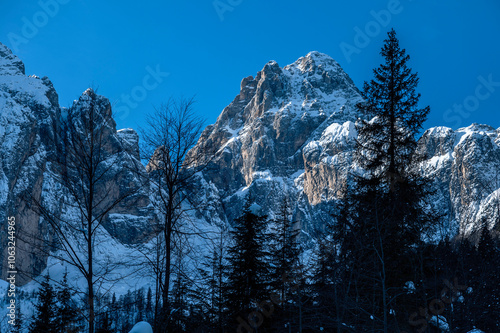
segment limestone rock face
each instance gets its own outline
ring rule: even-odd
[[[23,199],[23,193],[28,190],[35,198],[40,199],[47,160],[51,153],[50,149],[54,136],[53,125],[57,126],[60,111],[55,90],[48,79],[25,75],[24,64],[4,45],[0,43],[0,223],[0,249],[3,260],[0,269],[0,276],[4,278],[6,274],[7,246],[7,217],[15,217],[17,235],[22,232],[41,235],[46,234],[46,225],[39,223],[39,216],[25,205]],[[18,240],[16,247],[16,261],[18,270],[31,274],[38,274],[44,267],[44,257],[36,255],[31,251],[32,247],[42,246],[38,240],[32,246]]]
[[[427,158],[422,167],[422,173],[434,180],[434,188],[436,192],[435,202],[439,209],[446,214],[446,223],[441,227],[445,230],[450,230],[454,233],[469,235],[477,231],[486,222],[496,233],[500,231],[499,219],[500,215],[500,130],[486,125],[472,124],[471,126],[454,131],[445,127],[437,127],[427,130],[420,139],[418,148]]]
[[[203,153],[207,146],[216,147],[216,157],[203,173],[203,182],[213,185],[214,195],[223,199],[215,212],[223,212],[223,216],[216,216],[230,222],[238,216],[247,194],[255,199],[267,215],[273,215],[285,196],[294,203],[295,215],[306,232],[321,228],[318,224],[329,216],[320,209],[313,208],[325,201],[335,198],[346,179],[345,174],[350,162],[349,152],[353,149],[357,116],[354,106],[362,100],[358,89],[336,61],[323,53],[313,52],[282,68],[272,60],[254,77],[250,76],[242,80],[240,92],[229,106],[224,109],[214,125],[207,126],[192,154]],[[313,216],[320,219],[313,224]]]
[[[113,203],[130,191],[134,194],[127,197],[116,205],[107,216],[103,225],[110,235],[125,244],[131,244],[143,242],[152,236],[153,226],[157,222],[149,196],[149,184],[147,180],[148,176],[144,167],[140,162],[139,145],[139,136],[133,129],[116,130],[116,124],[112,116],[111,104],[107,98],[96,94],[89,88],[67,111],[67,116],[71,122],[76,123],[81,129],[83,120],[89,112],[91,96],[95,99],[94,104],[98,111],[97,115],[102,118],[98,121],[103,124],[103,152],[105,160],[104,165],[113,165],[105,174],[106,178],[99,182],[96,192],[106,194],[102,202],[102,207],[111,207]]]
[[[124,146],[125,150],[127,150],[136,160],[140,160],[139,140],[139,136],[135,130],[130,128],[126,128],[128,129],[124,129],[117,131],[117,133],[118,137]]]

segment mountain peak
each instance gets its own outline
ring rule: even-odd
[[[25,75],[25,67],[22,61],[16,56],[12,52],[8,47],[0,42],[0,75]]]
[[[301,195],[313,204],[319,203],[325,192],[319,189],[312,174],[323,167],[337,174],[346,168],[344,161],[337,166],[323,164],[322,159],[331,161],[340,150],[351,146],[355,132],[354,123],[358,117],[354,105],[362,100],[358,89],[336,61],[326,54],[314,51],[281,68],[276,61],[268,61],[255,77],[249,76],[242,80],[240,93],[223,111],[215,124],[207,127],[197,144],[190,153],[195,155],[216,147],[217,155],[212,159],[211,166],[202,173],[207,183],[212,183],[220,191],[217,195],[231,200],[231,208],[227,208],[224,215],[229,221],[236,217],[244,203],[244,192],[259,199],[258,203],[266,214],[278,205],[284,194],[297,198]],[[340,185],[333,181],[325,180],[332,183],[333,190],[325,194],[329,197],[336,193]],[[272,182],[274,178],[284,179],[286,189]],[[295,180],[305,173],[304,177],[298,180],[303,185],[296,185]],[[320,165],[311,172],[315,165]],[[270,200],[260,200],[265,197]]]
[[[458,129],[457,132],[492,132],[496,130],[492,127],[488,125],[484,124],[483,124],[474,123],[466,127],[463,127]]]
[[[311,51],[305,56],[298,59],[292,64],[285,67],[285,69],[289,69],[296,68],[302,72],[315,72],[319,69],[320,71],[335,72],[343,72],[340,66],[333,58],[326,54],[316,51]]]
[[[53,112],[59,108],[57,94],[50,80],[46,77],[41,78],[35,75],[25,76],[25,67],[22,61],[5,45],[0,42],[0,93],[5,92],[13,99],[9,103],[15,102],[24,105],[29,102],[49,107],[54,106]],[[6,114],[14,111],[13,108],[8,109],[0,107],[0,114]],[[0,106],[2,101],[0,97]]]
[[[306,58],[315,59],[313,60],[320,61],[336,61],[328,55],[320,52],[318,51],[311,51],[304,57]]]

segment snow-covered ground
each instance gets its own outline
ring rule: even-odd
[[[129,333],[154,333],[150,324],[146,322],[140,322],[136,324]]]

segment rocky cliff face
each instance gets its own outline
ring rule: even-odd
[[[305,241],[321,230],[335,207],[331,204],[347,181],[347,174],[352,168],[352,153],[356,136],[355,122],[362,116],[354,107],[361,99],[359,91],[340,65],[328,56],[317,52],[312,52],[283,68],[272,60],[254,77],[250,76],[242,80],[240,92],[222,112],[215,123],[206,128],[190,154],[202,154],[206,151],[218,151],[209,166],[197,175],[197,201],[201,208],[193,215],[209,225],[230,224],[239,214],[247,196],[255,200],[271,218],[286,197],[292,205],[294,217]],[[65,194],[57,188],[57,172],[50,163],[56,152],[53,144],[62,128],[61,121],[68,118],[77,123],[86,114],[93,91],[88,90],[68,109],[60,109],[56,92],[48,79],[25,75],[23,63],[0,43],[0,215],[2,232],[0,249],[4,259],[0,275],[5,278],[5,229],[8,216],[16,216],[17,228],[50,240],[51,233],[43,219],[25,205],[22,194],[27,191],[33,196],[49,202],[55,210],[60,209],[59,201]],[[469,234],[486,219],[491,228],[499,229],[500,207],[500,153],[499,149],[500,131],[487,126],[475,124],[458,130],[442,127],[428,129],[419,140],[418,149],[426,158],[421,167],[423,175],[430,177],[436,191],[434,203],[446,216],[439,231]],[[105,233],[122,245],[146,241],[151,235],[151,226],[155,221],[147,183],[132,199],[123,202],[109,214],[103,227]],[[106,149],[108,158],[118,157],[122,166],[139,163],[138,135],[132,128],[118,131],[111,115],[111,107],[107,98],[96,96],[97,106],[108,127],[106,134],[109,144]],[[18,265],[28,276],[37,274],[44,268],[47,256],[32,250],[41,244],[28,245],[21,242],[18,246]],[[107,180],[111,200],[131,187],[139,186],[139,180],[124,167]],[[139,173],[147,178],[146,170],[141,166]]]
[[[254,77],[250,76],[242,80],[240,93],[229,106],[224,109],[214,125],[208,126],[202,134],[198,144],[191,153],[196,154],[205,150],[207,145],[218,147],[217,156],[203,174],[203,182],[212,185],[212,196],[222,198],[215,212],[223,212],[223,216],[210,215],[206,218],[218,218],[230,222],[238,215],[247,195],[253,197],[266,213],[272,215],[285,197],[294,202],[296,218],[306,233],[316,230],[321,224],[312,221],[327,218],[325,212],[314,207],[334,197],[345,180],[345,171],[350,162],[349,155],[355,133],[354,122],[358,118],[353,106],[362,99],[360,94],[350,78],[332,58],[318,52],[313,52],[282,68],[272,60]]]
[[[102,118],[97,122],[104,123],[102,137],[102,142],[104,159],[103,164],[111,166],[110,171],[106,172],[104,181],[98,183],[100,187],[95,192],[105,193],[100,206],[107,210],[117,199],[125,197],[125,193],[132,190],[133,194],[120,201],[107,216],[103,226],[110,235],[125,244],[131,244],[141,242],[150,238],[152,234],[152,225],[157,222],[149,196],[150,191],[145,168],[140,162],[138,134],[132,129],[116,130],[116,124],[112,116],[111,104],[107,98],[95,94],[92,89],[88,89],[80,97],[67,111],[67,118],[69,122],[76,124],[76,128],[82,128],[81,122],[89,113],[91,100],[97,110],[97,114]]]
[[[58,97],[49,79],[45,77],[41,79],[35,76],[26,76],[23,63],[7,49],[4,45],[0,44],[0,108],[1,112],[0,129],[0,217],[2,229],[0,238],[2,258],[1,276],[5,277],[7,235],[6,231],[7,217],[12,216],[16,218],[18,233],[22,231],[34,234],[46,234],[46,229],[39,221],[39,216],[27,207],[22,198],[22,193],[27,190],[36,198],[40,198],[47,158],[50,153],[50,143],[54,138],[52,127],[57,124],[60,113],[58,102]],[[18,241],[17,248],[17,261],[18,269],[25,271],[29,274],[37,274],[44,266],[44,258],[34,254],[30,245]],[[35,247],[41,246],[38,242]]]
[[[61,109],[58,103],[58,95],[47,77],[26,76],[23,63],[5,46],[0,43],[0,224],[0,250],[3,259],[0,268],[0,278],[6,278],[7,217],[15,216],[17,233],[16,265],[19,272],[20,284],[28,281],[30,277],[39,274],[45,267],[47,258],[46,251],[53,236],[47,225],[35,210],[28,208],[26,194],[44,203],[55,212],[62,213],[59,203],[69,196],[64,191],[56,188],[58,175],[51,162],[59,152],[55,149],[59,138],[58,132],[64,130],[61,123],[62,117],[69,117],[75,122],[83,116],[88,106],[88,98],[91,91],[87,91],[68,109]],[[133,243],[146,239],[150,232],[150,223],[154,222],[155,218],[151,211],[147,187],[133,197],[117,206],[108,216],[104,226],[111,235],[123,243]],[[108,119],[111,125],[107,133],[109,145],[107,149],[110,158],[116,154],[120,154],[120,164],[131,164],[138,161],[138,137],[134,130],[116,131],[115,124],[111,117],[111,105],[105,97],[97,96],[97,111]],[[106,182],[111,188],[109,200],[111,200],[127,187],[139,185],[132,172],[122,171],[111,176]],[[30,235],[30,243],[23,242]],[[146,173],[143,167],[140,172]]]
[[[446,212],[446,218],[443,225],[444,232],[449,231],[453,234],[459,233],[469,235],[475,233],[485,222],[495,233],[500,231],[500,175],[500,152],[499,148],[500,138],[500,129],[495,129],[486,125],[471,124],[471,126],[454,131],[445,127],[437,127],[427,130],[420,139],[418,149],[426,155],[427,159],[422,166],[422,173],[434,180],[434,189],[436,190],[435,201],[442,212]]]

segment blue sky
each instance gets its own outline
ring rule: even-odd
[[[196,96],[196,111],[207,119],[207,123],[213,123],[224,107],[230,103],[238,92],[241,79],[255,74],[271,59],[284,66],[313,50],[324,52],[337,60],[358,86],[362,87],[363,81],[371,79],[372,69],[381,63],[379,52],[387,32],[392,26],[396,29],[402,45],[410,55],[412,68],[419,72],[422,105],[431,105],[431,113],[425,127],[441,125],[456,128],[478,122],[500,128],[500,2],[496,0],[479,0],[474,2],[450,0],[331,1],[199,0],[158,1],[27,0],[23,1],[1,1],[0,6],[0,41],[10,47],[24,61],[28,74],[50,77],[59,94],[61,106],[68,106],[89,86],[97,87],[99,93],[109,98],[117,111],[117,128],[137,127],[143,123],[144,115],[172,96]]]

